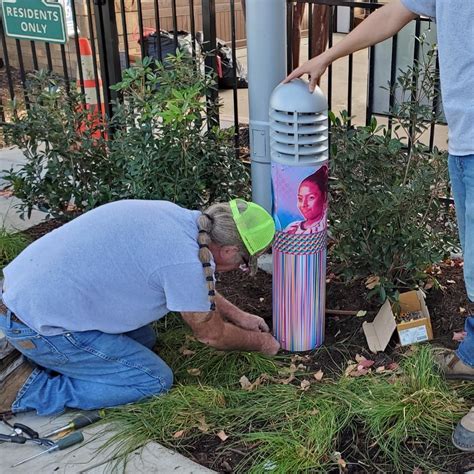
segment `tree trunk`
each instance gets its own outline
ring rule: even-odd
[[[321,54],[325,51],[327,45],[329,34],[329,6],[325,5],[318,5],[314,4],[313,7],[313,25],[314,31],[312,36],[311,47],[311,57],[317,56]]]
[[[292,33],[291,45],[292,51],[292,69],[298,68],[299,64],[300,53],[301,37],[301,29],[306,5],[303,3],[297,3],[293,8]]]
[[[323,5],[318,5],[314,4],[312,9],[313,31],[311,37],[311,58],[319,55],[325,51],[327,45],[329,29],[329,6]],[[292,70],[299,66],[299,62],[301,39],[301,31],[305,9],[305,4],[296,4],[294,8],[292,28],[292,57],[293,59]]]

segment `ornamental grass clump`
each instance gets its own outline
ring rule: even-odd
[[[159,335],[160,356],[173,368],[175,380],[182,384],[204,384],[217,387],[224,387],[239,386],[239,379],[244,374],[250,379],[256,378],[263,373],[273,376],[277,375],[279,369],[274,358],[253,352],[230,352],[220,351],[204,345],[199,342],[193,337],[189,328],[185,326],[180,316],[176,314],[170,314],[156,324],[156,329]]]
[[[20,253],[26,248],[30,241],[24,234],[17,232],[13,232],[9,230],[4,227],[0,227],[0,270],[3,271],[3,268],[9,263]]]
[[[107,445],[116,443],[115,448],[122,457],[150,441],[155,441],[188,454],[196,443],[206,441],[219,442],[220,446],[214,454],[217,468],[219,458],[229,448],[245,454],[235,468],[235,472],[266,472],[287,473],[326,472],[334,468],[345,469],[352,464],[369,471],[380,470],[388,472],[413,472],[414,468],[431,469],[449,469],[462,455],[451,446],[450,437],[456,423],[470,407],[470,400],[462,397],[474,395],[463,383],[453,386],[446,383],[434,367],[432,351],[429,346],[423,346],[403,360],[399,370],[357,377],[343,376],[335,380],[327,378],[315,382],[310,373],[290,381],[277,377],[260,378],[261,383],[240,388],[234,379],[219,388],[217,379],[212,386],[195,382],[184,386],[179,382],[169,393],[137,404],[111,410],[107,418],[117,432]],[[281,357],[279,363],[291,364],[291,355],[284,361]],[[301,379],[313,381],[304,386]]]
[[[442,377],[436,370],[432,350],[429,346],[420,346],[414,355],[405,358],[401,365],[401,375],[386,377],[375,376],[349,380],[345,384],[341,384],[341,398],[350,405],[356,420],[364,432],[367,452],[372,451],[379,463],[387,469],[399,472],[411,471],[416,467],[427,469],[438,469],[443,466],[447,467],[454,457],[460,455],[451,445],[451,435],[456,423],[469,409],[469,405]]]

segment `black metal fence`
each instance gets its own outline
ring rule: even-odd
[[[103,101],[107,114],[111,115],[111,100],[115,98],[110,86],[121,80],[122,70],[133,64],[134,60],[147,55],[147,39],[151,33],[166,30],[172,35],[176,48],[180,29],[190,33],[193,55],[198,39],[206,52],[215,51],[218,35],[224,36],[232,51],[232,99],[233,121],[236,132],[236,148],[239,148],[239,122],[246,121],[239,110],[239,94],[246,94],[245,89],[239,89],[236,70],[237,58],[237,45],[245,45],[245,32],[242,26],[245,3],[240,0],[137,0],[131,1],[82,0],[70,2],[73,30],[67,45],[60,45],[7,38],[0,20],[0,82],[2,89],[0,96],[0,117],[2,121],[8,120],[5,105],[8,100],[23,95],[28,108],[26,73],[43,67],[64,76],[70,87],[76,87],[76,80],[83,89],[84,75],[80,56],[79,37],[87,37],[91,43],[94,74],[98,101]],[[348,32],[355,26],[355,9],[363,9],[368,13],[382,6],[376,1],[361,2],[338,0],[287,0],[288,35],[287,59],[290,71],[293,62],[292,51],[293,34],[292,29],[294,9],[297,4],[307,4],[307,14],[303,27],[303,36],[307,35],[308,57],[312,57],[312,37],[318,26],[314,24],[312,12],[316,5],[328,6],[328,47],[332,46],[338,33],[337,26],[341,7],[349,8]],[[367,76],[365,122],[369,123],[373,115],[386,115],[390,127],[391,121],[390,115],[374,110],[374,68],[375,48],[371,47],[368,54],[368,70],[362,73]],[[347,60],[347,72],[345,98],[343,106],[352,116],[354,100],[354,75],[362,72],[356,70],[353,55],[348,55]],[[334,66],[329,66],[327,73],[326,91],[330,110],[337,94],[340,107],[342,92],[334,89]],[[397,73],[397,34],[392,41],[390,81],[393,86]],[[207,55],[207,66],[218,72],[217,55]],[[158,59],[163,57],[161,34],[157,34],[155,39]],[[433,146],[437,127],[433,125],[430,131],[429,144]],[[209,100],[215,100],[219,94],[218,89],[210,91]],[[417,18],[415,31],[419,33],[421,24],[427,20]],[[419,49],[415,46],[413,59],[418,59]],[[391,94],[389,105],[393,105],[394,98]],[[433,111],[440,105],[433,103]],[[99,87],[99,76],[103,86]],[[212,118],[218,122],[219,116]]]

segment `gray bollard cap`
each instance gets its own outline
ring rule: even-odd
[[[300,79],[296,79],[286,84],[279,84],[274,90],[270,99],[270,108],[274,110],[296,113],[318,113],[322,112],[326,113],[328,105],[326,98],[321,89],[317,86],[312,94],[309,90],[309,84],[306,80]]]

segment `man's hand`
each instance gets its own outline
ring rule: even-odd
[[[264,319],[256,315],[251,314],[246,312],[241,312],[241,314],[235,315],[230,321],[237,326],[247,330],[261,332],[269,332],[270,330]]]
[[[256,351],[260,352],[266,355],[273,355],[278,352],[280,345],[270,333],[259,330],[247,330],[225,321],[218,311],[214,311],[207,313],[191,313],[185,312],[181,313],[183,318],[190,327],[198,340],[203,343],[221,350],[233,350]],[[262,319],[253,315],[249,315],[254,322]]]
[[[263,334],[260,336],[264,339],[263,342],[260,352],[265,355],[276,355],[280,348],[280,345],[278,341],[270,334],[266,333],[267,334]]]

